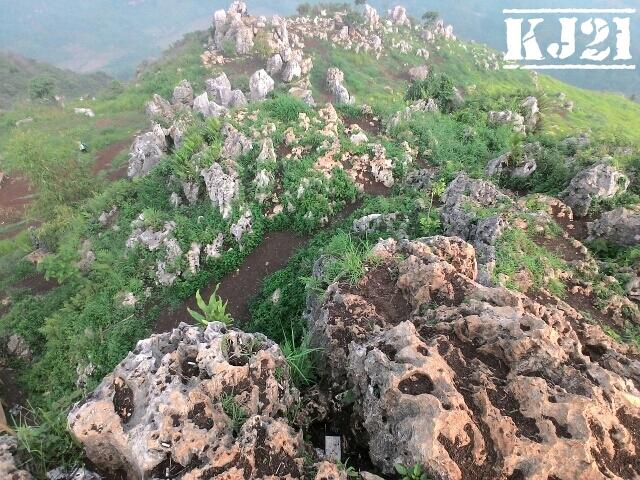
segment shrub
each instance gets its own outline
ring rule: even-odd
[[[408,101],[427,100],[432,98],[436,101],[439,108],[445,112],[451,112],[454,108],[455,89],[454,84],[448,75],[441,73],[436,73],[428,76],[425,80],[414,82],[409,88],[405,97]]]
[[[201,296],[199,289],[196,293],[196,298],[197,304],[202,313],[196,312],[190,309],[187,309],[190,315],[197,321],[205,326],[212,322],[220,322],[228,326],[233,325],[233,319],[226,309],[227,307],[227,302],[223,302],[221,298],[217,294],[219,287],[219,283],[210,297],[208,302],[205,302]]]

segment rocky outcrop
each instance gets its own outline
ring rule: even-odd
[[[525,133],[526,130],[525,119],[522,115],[511,111],[490,111],[488,114],[488,122],[492,124],[501,125],[507,125],[509,124],[513,125],[513,131],[519,133]]]
[[[502,174],[506,174],[513,177],[520,178],[526,178],[532,175],[537,170],[537,160],[542,152],[542,148],[539,142],[525,144],[523,148],[523,157],[515,161],[511,152],[502,155],[490,161],[485,169],[485,175],[489,177]]]
[[[192,87],[190,83],[186,80],[182,80],[174,89],[172,97],[172,105],[179,107],[185,107],[189,108],[193,105],[194,97],[194,92]]]
[[[274,89],[275,83],[274,81],[264,69],[263,69],[256,72],[251,76],[250,81],[250,85],[251,99],[255,101],[259,101],[265,99],[268,94]]]
[[[231,83],[224,72],[216,78],[205,80],[205,90],[211,100],[212,101],[222,106],[228,107],[231,101],[232,89]]]
[[[174,112],[171,104],[158,94],[154,94],[151,101],[148,102],[146,106],[146,114],[152,122],[160,122],[166,125],[170,124],[173,120],[174,116]]]
[[[168,149],[165,133],[160,125],[155,124],[152,131],[143,134],[136,137],[131,147],[129,155],[128,168],[127,173],[129,178],[145,175],[163,158]]]
[[[31,474],[27,471],[20,468],[15,457],[17,449],[17,442],[16,438],[8,435],[0,435],[0,478],[8,480],[31,480],[32,478]]]
[[[240,189],[240,181],[237,175],[234,171],[225,172],[219,163],[214,162],[211,166],[201,171],[201,175],[205,182],[207,192],[212,202],[219,210],[224,219],[228,218],[231,214],[233,201],[238,197]]]
[[[378,12],[375,8],[368,4],[365,4],[363,14],[365,20],[367,24],[370,29],[375,29],[379,28],[380,24],[380,17]]]
[[[330,286],[321,305],[309,316],[313,337],[324,347],[327,377],[335,391],[351,390],[357,415],[366,430],[371,461],[386,474],[394,474],[394,465],[421,465],[431,478],[464,479],[635,478],[640,474],[637,433],[640,422],[640,363],[630,348],[619,345],[569,307],[539,304],[520,293],[478,285],[474,247],[457,238],[436,237],[398,243],[392,240],[381,241],[372,251],[380,258],[357,285],[337,284]]]
[[[495,263],[495,244],[506,226],[506,222],[502,214],[502,210],[510,206],[513,202],[490,182],[472,179],[462,172],[449,184],[443,196],[442,223],[446,234],[458,236],[470,242],[476,249],[480,266],[480,275],[479,282],[487,285],[491,283],[491,276]],[[478,215],[479,211],[483,211],[483,215]]]
[[[255,19],[247,16],[247,8],[245,3],[240,1],[234,1],[227,11],[219,10],[215,12],[213,21],[214,35],[214,41],[216,48],[229,54],[232,48],[238,55],[250,54],[254,46],[255,33],[254,29]]]
[[[246,154],[253,149],[253,144],[251,140],[230,124],[225,124],[222,128],[222,134],[224,135],[225,139],[222,149],[221,155],[224,159],[233,160],[237,160],[242,155]]]
[[[625,246],[632,246],[640,244],[640,213],[632,211],[623,207],[604,213],[600,218],[593,222],[588,222],[589,239],[603,239],[613,244]]]
[[[625,192],[629,185],[629,180],[625,175],[606,163],[599,163],[576,175],[565,190],[560,195],[564,202],[571,207],[575,216],[582,217],[587,214],[593,200],[598,199],[605,199],[614,197],[616,194]]]
[[[95,465],[109,472],[124,470],[131,479],[154,478],[165,475],[188,480],[218,478],[233,479],[302,478],[302,435],[294,431],[283,419],[297,398],[297,391],[290,385],[287,362],[278,346],[260,334],[249,334],[229,329],[218,323],[212,323],[205,329],[181,324],[176,330],[140,341],[134,350],[107,376],[90,396],[72,409],[68,418],[70,431],[83,446],[87,456]]]
[[[341,104],[348,104],[354,102],[345,86],[343,85],[344,79],[344,73],[340,70],[336,68],[329,68],[327,72],[326,83],[327,88],[331,94],[335,103]]]
[[[405,26],[410,27],[411,23],[407,15],[406,8],[399,5],[395,5],[392,9],[388,10],[388,17],[392,24],[396,26]]]

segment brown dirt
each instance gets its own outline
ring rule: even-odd
[[[358,125],[362,130],[369,134],[375,135],[379,135],[382,130],[382,125],[379,119],[366,115],[367,116],[355,117],[351,117],[345,116],[341,118],[345,126],[348,127],[354,124]]]
[[[23,393],[18,386],[15,371],[11,368],[0,366],[0,402],[7,411],[16,406],[22,405],[25,398]]]
[[[17,175],[13,176],[5,177],[3,182],[0,185],[0,227],[11,224],[23,218],[26,208],[31,201],[34,195],[33,189],[28,183],[25,177]]]
[[[92,173],[97,174],[102,171],[107,171],[111,169],[114,158],[126,148],[128,148],[131,144],[131,139],[126,139],[109,146],[98,152],[96,161],[92,169]],[[107,177],[111,180],[114,180],[118,178],[112,178],[112,173]],[[120,172],[121,168],[115,172]]]
[[[238,324],[248,321],[249,317],[248,303],[259,291],[265,277],[285,266],[298,248],[302,246],[308,239],[291,232],[271,232],[266,235],[262,243],[253,252],[248,255],[240,268],[224,276],[220,282],[218,293],[223,300],[228,302],[227,310]],[[193,323],[193,319],[188,315],[187,308],[196,309],[195,297],[193,297],[183,303],[176,311],[167,311],[158,318],[154,327],[154,333],[166,332],[178,326],[180,322]],[[213,283],[202,292],[203,298],[208,298],[216,287]]]
[[[58,286],[57,282],[50,280],[46,280],[42,273],[37,273],[22,280],[13,286],[13,288],[20,289],[29,289],[32,295],[39,295],[45,293]]]
[[[587,223],[593,221],[594,219],[590,217],[578,218],[571,220],[565,216],[560,216],[561,210],[556,206],[552,206],[552,215],[560,227],[572,237],[578,240],[582,241],[588,236]]]

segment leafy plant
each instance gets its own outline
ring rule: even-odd
[[[238,404],[234,397],[233,393],[229,394],[222,395],[221,402],[224,413],[231,419],[234,431],[239,431],[242,426],[245,422],[248,416],[244,409]]]
[[[416,464],[412,467],[407,467],[401,464],[396,464],[395,467],[396,470],[403,480],[429,480],[429,477],[425,474],[423,468],[418,464]]]
[[[313,355],[321,349],[310,347],[310,338],[307,333],[303,335],[301,339],[297,343],[292,330],[291,336],[286,338],[285,342],[280,346],[290,368],[292,380],[298,386],[307,386],[312,383],[316,376],[316,367]]]
[[[233,319],[227,311],[227,302],[223,302],[221,298],[217,294],[220,285],[218,284],[210,297],[208,302],[205,302],[202,297],[199,289],[196,293],[196,301],[201,313],[188,309],[189,314],[197,321],[205,326],[212,322],[220,322],[228,326],[233,325]]]
[[[348,465],[348,460],[344,461],[346,462],[338,461],[337,464],[338,470],[344,473],[347,477],[348,478],[359,478],[360,476],[356,469],[352,466]]]

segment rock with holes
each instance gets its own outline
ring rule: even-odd
[[[279,478],[302,478],[303,456],[302,433],[296,433],[283,419],[299,395],[290,383],[287,362],[278,346],[260,334],[248,334],[227,328],[219,323],[211,323],[206,329],[182,324],[171,332],[153,336],[138,343],[135,349],[106,377],[92,394],[73,408],[68,417],[70,432],[84,448],[88,459],[99,468],[109,472],[124,471],[129,479],[157,478],[204,479],[218,478],[241,479]]]
[[[429,477],[457,480],[472,478],[491,480],[511,478],[538,479],[558,478],[619,479],[636,478],[640,473],[637,429],[640,424],[640,362],[631,347],[618,344],[576,311],[554,302],[542,305],[524,295],[504,289],[485,287],[477,282],[477,264],[473,247],[459,238],[433,237],[411,241],[385,240],[373,249],[379,259],[356,284],[338,283],[330,286],[320,306],[313,310],[310,320],[312,331],[327,352],[325,372],[335,392],[350,389],[355,397],[355,414],[365,428],[371,461],[386,474],[392,475],[396,464],[423,466]]]
[[[274,90],[275,82],[263,68],[253,74],[250,79],[250,85],[251,99],[254,101],[259,101],[265,99],[268,94]]]
[[[579,173],[573,178],[568,186],[560,195],[564,202],[571,207],[575,216],[582,217],[587,214],[593,200],[598,199],[606,199],[614,197],[616,194],[626,192],[630,182],[627,176],[610,165],[603,162],[595,165]]]
[[[27,471],[22,469],[19,465],[20,463],[16,457],[17,447],[17,438],[4,434],[0,436],[0,478],[8,480],[31,480],[32,478],[31,474]]]
[[[491,283],[491,274],[495,265],[495,245],[507,224],[502,215],[504,210],[512,206],[513,202],[490,182],[470,178],[465,173],[461,173],[449,184],[443,196],[442,223],[446,234],[458,236],[473,244],[477,252],[480,266],[480,283],[487,284]]]

